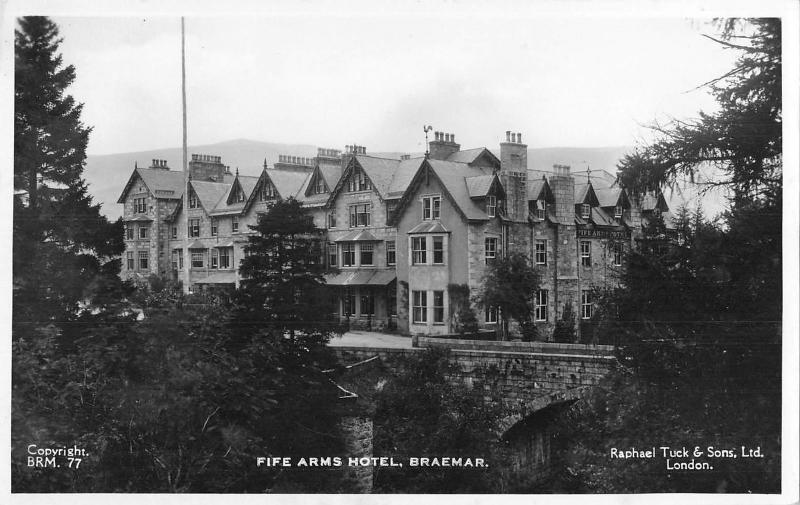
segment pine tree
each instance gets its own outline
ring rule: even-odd
[[[508,322],[513,319],[518,322],[525,338],[531,341],[535,336],[535,328],[532,324],[534,307],[534,297],[539,288],[540,279],[537,272],[533,267],[528,257],[521,253],[511,253],[506,256],[495,260],[487,267],[478,296],[479,305],[486,307],[496,307],[503,321],[503,340],[508,337]]]
[[[93,303],[96,294],[101,293],[106,307],[119,292],[121,284],[115,280],[120,268],[116,258],[124,249],[121,220],[111,224],[100,213],[100,206],[93,203],[82,174],[90,130],[81,121],[82,108],[66,90],[76,77],[73,65],[64,66],[58,50],[61,41],[57,26],[46,17],[26,17],[19,19],[15,37],[15,102],[14,179],[15,193],[13,231],[13,271],[14,287],[13,306],[15,323],[39,324],[73,319],[77,316],[80,302]]]

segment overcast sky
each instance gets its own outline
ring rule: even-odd
[[[694,116],[698,110],[712,110],[714,103],[705,90],[692,89],[730,69],[734,54],[700,35],[716,33],[703,18],[625,16],[579,17],[525,10],[523,3],[502,12],[457,9],[441,3],[429,11],[295,13],[285,10],[275,14],[190,16],[186,20],[189,144],[201,144],[240,138],[341,148],[350,142],[367,146],[368,151],[424,151],[423,123],[454,134],[463,147],[496,146],[506,130],[518,131],[530,147],[631,145],[644,133],[642,126],[656,118]],[[180,21],[178,17],[91,17],[53,16],[61,28],[63,61],[76,65],[77,78],[70,92],[85,105],[83,120],[94,127],[89,147],[90,155],[180,146]]]

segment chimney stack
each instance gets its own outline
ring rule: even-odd
[[[429,143],[429,156],[431,159],[444,160],[456,152],[460,151],[460,145],[455,142],[455,135],[451,133],[435,132],[435,140]]]
[[[221,157],[201,154],[192,154],[191,160],[189,164],[189,169],[191,180],[203,180],[222,181],[227,167],[221,163]]]

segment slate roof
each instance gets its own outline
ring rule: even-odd
[[[549,185],[544,178],[534,179],[529,178],[527,182],[527,198],[529,201],[542,199],[542,193],[545,192],[544,199],[548,201],[553,201],[552,193],[549,188]]]
[[[485,147],[471,149],[458,151],[448,156],[447,161],[472,164],[478,160],[484,153],[488,154],[494,163],[492,164],[499,166],[500,162],[495,155]]]
[[[401,162],[401,160],[381,158],[364,155],[356,155],[355,158],[371,182],[373,187],[378,193],[382,199],[386,199],[390,191],[390,186],[394,175]]]
[[[401,160],[396,167],[389,188],[388,198],[400,198],[407,189],[411,181],[424,160],[424,156],[405,160]]]
[[[346,242],[350,241],[369,242],[381,241],[378,239],[367,230],[357,230],[349,233],[333,241],[336,242]]]
[[[456,204],[459,208],[469,220],[485,220],[489,218],[485,211],[485,207],[482,202],[473,200],[470,196],[466,180],[468,178],[488,175],[492,174],[492,170],[484,168],[474,167],[461,163],[457,163],[448,161],[428,159],[427,160],[434,172],[438,177]]]
[[[607,188],[595,189],[595,193],[597,197],[600,207],[611,207],[616,206],[620,199],[622,192],[621,188],[617,187]]]
[[[406,233],[410,234],[438,233],[451,233],[438,221],[423,221],[411,229]]]
[[[161,169],[138,168],[134,170],[117,202],[118,203],[123,203],[126,196],[137,176],[141,178],[148,190],[155,195],[157,190],[162,191],[172,191],[171,195],[159,194],[159,198],[178,199],[182,197],[184,189],[184,172]]]
[[[481,175],[466,178],[466,180],[469,196],[473,198],[486,196],[491,188],[492,184],[495,179],[495,175]]]
[[[191,180],[190,185],[197,196],[203,208],[209,213],[214,210],[217,205],[221,200],[224,205],[223,198],[227,195],[232,185],[230,184],[207,181]]]
[[[297,197],[301,189],[312,174],[308,172],[270,169],[265,171],[267,175],[272,182],[278,193],[283,199],[287,199],[291,197]]]
[[[358,270],[349,270],[341,271],[336,274],[329,274],[325,276],[326,282],[329,285],[387,285],[391,282],[396,279],[396,269],[360,269]]]
[[[333,190],[336,185],[341,177],[343,171],[341,165],[336,165],[320,163],[318,167],[328,188],[329,192]]]

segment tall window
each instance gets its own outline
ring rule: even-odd
[[[495,217],[496,213],[497,201],[495,196],[489,195],[486,199],[486,212],[489,217]]]
[[[433,236],[433,264],[444,264],[444,249],[443,245],[444,241],[442,236]]]
[[[440,219],[441,201],[441,196],[429,196],[422,198],[423,206],[423,220],[436,220]]]
[[[488,325],[489,324],[497,323],[497,308],[495,307],[487,307],[485,311],[485,321]]]
[[[548,290],[538,290],[536,294],[535,301],[534,321],[547,321]]]
[[[360,265],[365,266],[369,266],[373,265],[373,261],[374,243],[360,243]]]
[[[433,291],[433,323],[444,323],[444,291]]]
[[[413,319],[413,323],[423,323],[427,322],[427,291],[412,291]]]
[[[623,209],[622,205],[617,205],[615,206],[614,217],[620,219],[621,218],[623,214]]]
[[[487,265],[492,262],[496,258],[497,254],[497,243],[498,239],[495,237],[489,237],[485,239],[485,262]]]
[[[139,238],[142,239],[148,239],[149,235],[149,228],[148,226],[140,225],[139,228]]]
[[[370,204],[359,204],[350,206],[350,227],[355,227],[370,226]]]
[[[581,265],[584,267],[591,267],[591,241],[580,241],[580,251]]]
[[[217,236],[218,234],[218,222],[216,218],[211,218],[210,222],[210,226],[211,236]]]
[[[315,194],[323,194],[327,192],[327,188],[326,188],[324,180],[319,175],[316,179],[313,192]]]
[[[546,248],[547,244],[547,240],[541,239],[537,239],[535,242],[535,263],[538,265],[547,265],[547,252]]]
[[[234,197],[235,201],[238,203],[244,202],[245,198],[245,196],[241,188],[237,186],[236,191]]]
[[[215,269],[219,268],[219,254],[217,249],[216,248],[212,248],[210,252],[211,256],[210,257],[210,268]]]
[[[393,241],[388,241],[384,244],[386,244],[386,264],[390,266],[396,264],[396,243]]]
[[[613,264],[616,266],[621,266],[623,257],[624,248],[624,244],[621,242],[613,242]]]
[[[199,204],[199,201],[197,195],[192,191],[191,190],[189,197],[189,208],[198,208]]]
[[[547,205],[545,200],[536,200],[535,205],[535,215],[536,219],[543,220],[545,219],[546,211],[546,205]]]
[[[134,201],[134,212],[137,213],[146,213],[147,211],[147,199],[143,197],[141,198],[135,198]]]
[[[374,294],[370,291],[364,292],[362,288],[362,294],[360,298],[360,316],[375,316],[375,301]]]
[[[134,252],[129,250],[126,254],[127,262],[127,269],[130,270],[134,270],[135,268],[135,263]]]
[[[125,226],[126,230],[126,239],[131,241],[134,237],[134,228],[133,224],[129,224]]]
[[[194,218],[189,220],[188,229],[188,236],[193,238],[194,237],[200,237],[200,218]]]
[[[183,249],[173,249],[173,256],[172,260],[173,264],[173,270],[183,270]]]
[[[342,243],[342,266],[348,267],[355,266],[355,243]]]
[[[426,253],[427,253],[426,246],[426,237],[412,237],[412,264],[426,264],[427,260]]]
[[[347,316],[355,314],[355,295],[354,291],[350,288],[345,288],[342,300],[342,308],[343,314]]]
[[[348,192],[364,191],[371,189],[371,184],[365,173],[360,168],[356,168],[353,172],[348,182]]]
[[[337,267],[337,247],[335,243],[327,243],[328,261],[328,267]]]
[[[258,201],[264,201],[274,198],[276,194],[274,188],[270,182],[265,179],[259,190],[258,195]]]
[[[203,268],[204,264],[204,257],[205,253],[201,250],[191,250],[191,268]]]
[[[582,204],[581,207],[581,217],[585,219],[589,219],[591,210],[591,208],[589,204]]]
[[[590,319],[592,316],[592,303],[591,292],[587,290],[583,290],[581,293],[581,319]]]
[[[138,255],[139,257],[139,269],[142,270],[147,270],[149,267],[149,252],[147,251],[139,251]]]
[[[336,228],[336,215],[335,211],[334,211],[327,214],[327,227],[330,228]]]
[[[239,217],[237,216],[233,216],[232,219],[232,233],[238,233],[239,231]]]
[[[171,238],[173,239],[177,239],[178,231],[178,227],[176,226],[172,226],[171,229]]]
[[[231,264],[232,248],[225,247],[227,248],[219,248],[219,269],[227,269],[231,268]]]

